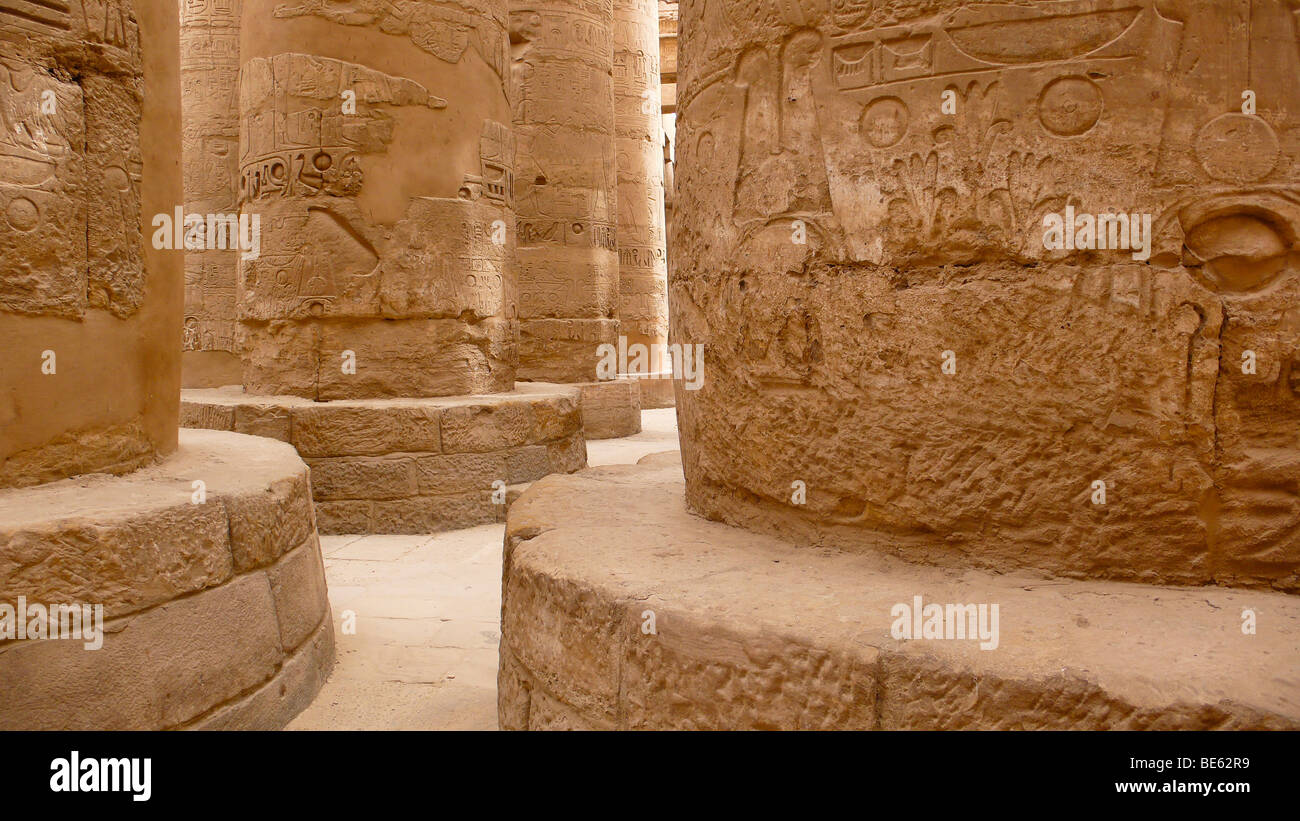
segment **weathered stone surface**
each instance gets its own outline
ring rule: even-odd
[[[520,446],[535,441],[532,437],[536,428],[536,422],[529,403],[520,402],[507,404],[448,407],[443,413],[442,428],[443,447],[446,452],[474,452],[491,451]]]
[[[507,484],[530,483],[554,471],[550,453],[547,445],[532,445],[514,451],[505,457],[505,480]]]
[[[371,503],[366,500],[325,501],[316,499],[315,508],[319,534],[353,534],[377,532],[372,530]]]
[[[586,467],[586,447],[583,437],[575,436],[566,439],[551,443],[547,445],[547,455],[552,473],[571,473]]]
[[[236,406],[206,405],[182,402],[180,416],[180,427],[233,431],[235,426],[235,414]]]
[[[639,389],[640,403],[643,410],[675,407],[675,381],[672,377],[671,372],[663,372],[650,377],[637,379]]]
[[[820,545],[885,550],[924,562],[1158,583],[1232,585],[1300,592],[1300,503],[1294,431],[1300,407],[1291,370],[1298,359],[1300,269],[1290,243],[1300,225],[1300,91],[1288,80],[1300,71],[1296,17],[1284,5],[1142,1],[1119,9],[1098,1],[1073,4],[1068,17],[1052,4],[907,3],[749,9],[739,2],[684,4],[672,286],[675,342],[707,344],[708,378],[701,390],[682,392],[681,422],[688,497],[692,508],[710,517]],[[1149,245],[1136,242],[1143,221],[1129,222],[1129,248],[1114,218],[1094,238],[1059,249],[1045,239],[1045,216],[1150,217]],[[806,504],[790,504],[795,481],[806,487]],[[1257,110],[1242,103],[1247,84],[1259,102]]]
[[[456,453],[420,456],[413,459],[413,470],[417,495],[439,495],[451,493],[469,493],[490,491],[495,481],[509,481],[508,463],[530,447],[491,453]]]
[[[43,486],[36,491],[5,494],[0,500],[0,602],[14,603],[20,594],[35,602],[91,602],[103,604],[105,618],[116,618],[228,580],[233,572],[227,511],[222,503],[191,505],[189,483],[171,479],[167,492],[154,494],[153,505],[132,506],[125,504],[158,478],[145,479],[136,472],[124,486],[109,488],[104,480],[72,480]],[[125,503],[110,513],[101,506],[109,495]]]
[[[657,0],[613,0],[614,86],[616,135],[619,277],[619,317],[621,332],[630,344],[666,344],[669,321],[667,294],[666,241],[664,226],[664,165],[660,91],[660,63]]]
[[[306,540],[314,529],[314,514],[307,475],[299,472],[294,475],[276,479],[254,493],[222,499],[229,510],[231,547],[237,568],[241,571],[265,565],[275,560],[285,551]]]
[[[242,9],[240,0],[190,0],[180,3],[184,195],[184,213],[206,220],[208,215],[238,215],[239,142],[239,22]],[[188,387],[216,387],[240,382],[240,365],[235,347],[238,312],[236,296],[238,247],[223,240],[224,247],[206,247],[208,238],[204,234],[204,250],[185,250],[184,384]]]
[[[171,602],[109,627],[101,649],[88,653],[79,641],[23,641],[0,651],[6,709],[0,712],[5,729],[163,729],[191,719],[215,704],[231,699],[273,675],[281,656],[274,606],[265,572],[258,571],[190,597]]]
[[[617,345],[620,325],[617,319],[543,318],[522,320],[520,330],[519,379],[569,383],[590,381],[595,378],[600,358],[598,354],[601,344]]]
[[[440,427],[441,409],[437,407],[405,405],[370,407],[324,404],[313,407],[295,408],[293,414],[293,443],[303,457],[374,455],[401,451],[420,452],[437,452],[441,451]]]
[[[287,444],[227,432],[184,430],[176,453],[157,464],[122,477],[92,476],[3,492],[0,502],[0,602],[16,603],[104,605],[103,647],[88,652],[84,639],[17,640],[0,643],[0,727],[7,729],[165,729],[185,725],[274,682],[281,709],[225,714],[230,727],[273,729],[286,723],[317,692],[334,654],[327,596],[306,481],[306,467]],[[288,651],[306,643],[316,676],[286,670]]]
[[[494,317],[470,324],[457,319],[352,320],[324,321],[309,319],[298,322],[243,323],[244,386],[250,393],[298,395],[321,401],[392,396],[445,396],[488,393],[509,390],[514,380],[510,363],[514,344],[514,326]]]
[[[600,382],[585,383],[579,386],[582,394],[582,412],[584,436],[591,439],[616,438],[635,434],[641,430],[641,409],[639,388],[635,381],[623,379]]]
[[[127,473],[175,449],[176,411],[173,394],[179,381],[181,258],[150,247],[145,232],[154,213],[169,212],[180,200],[180,129],[176,10],[130,0],[109,3],[7,3],[0,12],[0,296],[0,488],[28,486],[93,472]]]
[[[515,192],[516,246],[520,299],[520,379],[578,383],[596,378],[596,346],[615,342],[618,334],[617,165],[614,128],[612,9],[610,0],[578,4],[566,0],[511,0],[509,5],[512,60],[513,122],[517,138]]]
[[[587,465],[579,387],[519,382],[511,393],[439,398],[314,401],[294,396],[252,396],[237,388],[183,391],[184,417],[197,423],[245,420],[268,434],[294,443],[311,467],[310,483],[320,532],[334,534],[369,533],[398,534],[435,532],[503,520],[506,498],[501,498],[505,486],[532,481],[554,471],[573,472]],[[256,516],[251,511],[244,517],[256,524],[237,533],[235,556],[241,567],[259,566],[277,558],[269,552],[272,546],[298,543],[306,534],[281,533],[274,516],[277,506],[310,507],[304,482],[297,482],[274,498],[268,493],[241,504],[261,503]]]
[[[492,501],[491,487],[479,491],[433,496],[416,496],[407,499],[371,502],[369,526],[365,532],[401,534],[428,533],[465,528],[496,521],[501,506]]]
[[[314,460],[309,461],[314,497],[321,500],[352,499],[395,499],[415,495],[416,487],[413,459],[405,456],[379,456],[375,457],[343,457]]]
[[[1212,588],[1175,589],[1090,580],[1047,580],[1024,573],[954,572],[875,553],[816,551],[695,517],[683,505],[680,465],[675,459],[647,457],[641,465],[598,468],[537,481],[510,509],[506,532],[499,703],[502,728],[778,729],[821,728],[903,729],[1118,728],[1133,729],[1300,728],[1300,691],[1292,649],[1300,628],[1300,599],[1279,593]],[[927,602],[999,604],[998,646],[986,651],[974,640],[893,639],[894,607],[919,595]],[[1247,607],[1268,613],[1269,629],[1243,636],[1241,613]]]
[[[292,6],[276,0],[244,0],[240,39],[239,201],[242,211],[262,220],[261,254],[239,261],[239,347],[245,387],[258,394],[290,394],[318,399],[481,394],[510,389],[514,381],[518,314],[513,266],[513,141],[505,82],[507,42],[505,0],[471,0],[453,7],[429,3],[384,4],[359,10],[316,4]]]
[[[558,400],[535,401],[530,403],[532,414],[537,426],[538,441],[548,441],[569,438],[582,432],[582,422],[580,408],[580,394],[571,394]]]
[[[290,657],[285,660],[277,674],[248,696],[226,704],[186,725],[182,729],[207,730],[271,730],[284,728],[294,718],[311,704],[333,669],[335,654],[334,631],[327,611],[326,616],[307,641]]]
[[[185,448],[164,462],[118,478],[98,474],[0,494],[0,601],[13,602],[19,594],[33,601],[79,601],[104,604],[106,618],[117,618],[226,581],[235,573],[266,564],[312,535],[312,515],[305,467],[288,446],[242,436],[206,431],[185,431]]]
[[[233,431],[240,433],[274,439],[289,443],[291,426],[289,413],[283,408],[270,403],[252,403],[236,406]]]
[[[314,534],[307,542],[288,553],[267,572],[273,594],[282,650],[286,653],[292,652],[317,630],[328,610],[327,592],[319,542]]]

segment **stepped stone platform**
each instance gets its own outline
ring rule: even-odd
[[[916,565],[886,554],[844,553],[795,545],[696,517],[685,509],[680,457],[674,453],[649,455],[638,465],[587,469],[572,476],[551,476],[534,484],[511,508],[506,527],[498,706],[502,729],[1300,729],[1300,596],[1218,587],[1172,587],[1052,578]],[[894,639],[894,607],[918,596],[926,603],[999,605],[997,647],[982,651],[979,639]],[[1242,634],[1244,610],[1256,613],[1257,635]]]
[[[28,605],[103,605],[102,647],[89,650],[82,639],[13,638],[0,642],[0,730],[115,729],[279,729],[313,700],[334,662],[334,634],[309,490],[308,469],[291,447],[278,442],[228,432],[180,430],[178,450],[161,462],[121,477],[93,474],[0,493],[0,602],[16,607],[21,596]]]
[[[568,473],[586,466],[586,453],[578,388],[538,383],[517,383],[514,392],[456,397],[314,401],[300,397],[247,395],[238,387],[182,390],[181,425],[188,427],[228,430],[276,439],[292,444],[311,468],[311,485],[321,534],[409,534],[438,532],[504,520],[506,505],[499,481],[508,486],[524,484],[551,473]]]

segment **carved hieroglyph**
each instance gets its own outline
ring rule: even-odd
[[[154,131],[150,141],[142,138],[156,113],[173,91],[161,75],[147,89],[136,5],[128,0],[52,0],[0,3],[0,360],[0,487],[28,485],[89,471],[123,472],[175,447],[176,417],[166,396],[180,352],[169,354],[169,313],[179,303],[179,271],[155,256],[148,267],[142,236],[142,211],[171,207],[179,200],[141,204],[150,187],[142,183],[142,170],[150,150],[163,159],[153,191],[163,190],[176,171],[164,163],[179,135]],[[158,71],[176,70],[161,49],[152,53]]]
[[[239,112],[238,97],[240,0],[180,0],[184,185],[186,214],[237,214]],[[193,369],[202,383],[202,371],[213,371],[217,382],[224,382],[220,375],[239,372],[235,352],[237,251],[232,248],[185,252],[185,352],[204,352],[200,356],[223,360],[223,365],[186,360],[187,382]]]
[[[666,249],[664,222],[664,153],[661,115],[658,22],[657,0],[614,0],[614,80],[618,194],[619,308],[620,329],[630,344],[661,345],[667,342],[668,328]]]
[[[520,377],[525,379],[564,382],[594,381],[599,344],[617,342],[619,279],[616,201],[617,167],[614,130],[612,16],[611,0],[539,0],[510,3],[514,124],[517,139],[516,168],[517,261],[520,286]]]
[[[510,205],[514,145],[503,76],[506,30],[505,2],[448,3],[284,2],[245,0],[241,36],[239,198],[243,213],[260,217],[261,254],[240,262],[238,305],[245,388],[252,393],[293,394],[317,399],[472,394],[511,389],[514,379],[517,314],[511,259],[514,231]]]
[[[689,502],[710,515],[854,547],[880,547],[915,559],[1135,580],[1300,588],[1300,308],[1300,44],[1296,2],[1286,0],[1051,0],[1029,4],[847,0],[683,1],[681,83],[672,299],[676,340],[706,343],[706,383],[680,410]],[[1073,213],[1153,215],[1150,258],[1124,250],[1052,250],[1044,243],[1044,217]],[[791,503],[796,481],[806,486],[806,504]]]

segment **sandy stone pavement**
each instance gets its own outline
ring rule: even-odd
[[[321,536],[338,649],[335,669],[317,699],[287,727],[294,730],[360,729],[389,730],[497,730],[497,682],[503,525],[496,524],[431,535]],[[631,437],[587,442],[589,465],[633,464],[647,454],[678,448],[674,408],[642,411],[643,432]],[[355,633],[344,620],[349,611],[355,615]]]

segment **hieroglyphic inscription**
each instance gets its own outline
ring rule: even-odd
[[[131,4],[124,0],[10,1],[0,5],[0,227],[0,311],[79,317],[87,307],[105,309],[122,318],[136,312],[144,297],[144,273],[141,257],[139,201],[141,162],[138,129],[126,127],[140,120],[142,82],[138,30]]]
[[[288,19],[307,16],[316,16],[343,25],[373,27],[387,34],[407,36],[419,48],[449,63],[458,63],[467,49],[472,47],[504,82],[508,60],[508,42],[506,37],[504,3],[482,3],[480,8],[472,9],[456,3],[379,0],[297,0],[275,8],[275,17]]]
[[[658,4],[652,0],[614,0],[614,78],[618,168],[618,229],[620,280],[619,318],[622,332],[631,343],[658,344],[667,343],[668,321],[666,252],[664,224],[663,163],[658,26]]]
[[[1294,249],[1300,226],[1300,43],[1296,3],[1270,0],[1047,0],[1030,3],[971,2],[909,7],[856,0],[781,3],[684,0],[682,80],[673,298],[682,335],[709,340],[714,389],[686,397],[697,426],[688,486],[701,506],[736,489],[779,504],[789,489],[769,477],[793,473],[826,490],[816,514],[868,536],[886,531],[892,543],[926,545],[929,534],[944,533],[944,550],[915,549],[918,557],[957,560],[951,548],[989,566],[1020,566],[1115,578],[1300,587],[1300,505],[1294,432],[1300,409],[1300,259]],[[1151,215],[1155,233],[1149,258],[1083,246],[1051,247],[1043,240],[1045,215]],[[1075,475],[1114,476],[1125,500],[1104,515],[1074,503]],[[738,453],[728,445],[736,403],[746,407],[746,437],[775,443],[768,453]],[[786,438],[785,420],[794,406],[816,436]],[[955,349],[959,370],[931,379],[943,350]],[[1005,548],[978,538],[995,529],[1008,538]],[[1179,536],[1152,548],[1154,531]]]
[[[616,337],[616,315],[619,274],[617,252],[617,162],[614,115],[612,8],[609,2],[572,3],[543,0],[511,5],[514,123],[517,140],[515,171],[515,207],[518,229],[517,260],[520,286],[521,354],[525,378],[568,380],[594,377],[596,358],[577,346],[554,347],[547,332],[530,333],[528,324],[550,319],[603,320],[593,326],[603,342]],[[590,360],[578,364],[563,359],[576,357]]]
[[[238,92],[240,3],[236,0],[183,0],[181,7],[181,59],[185,214],[237,214],[239,169],[238,158],[239,118]],[[237,253],[233,250],[190,250],[185,254],[186,308],[184,350],[235,352]]]

